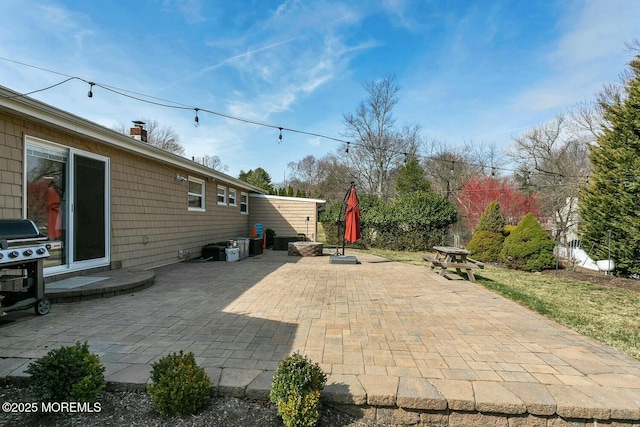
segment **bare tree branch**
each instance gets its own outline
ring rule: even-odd
[[[185,154],[185,150],[180,141],[180,137],[175,130],[168,126],[161,126],[157,120],[147,118],[140,120],[145,123],[145,128],[147,131],[147,139],[146,143],[177,155],[184,156]],[[112,129],[125,135],[129,136],[131,127],[121,122],[120,124],[113,126]]]

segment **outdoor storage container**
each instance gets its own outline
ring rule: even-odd
[[[240,250],[240,259],[243,259],[249,256],[249,239],[244,237],[238,237],[236,238],[237,244],[237,246]]]
[[[205,245],[202,249],[201,257],[204,259],[210,259],[213,261],[225,261],[226,259],[225,250],[225,246],[211,245]]]
[[[225,251],[226,257],[226,261],[229,262],[234,262],[239,260],[240,250],[239,248],[226,248]]]
[[[250,239],[249,250],[249,255],[252,256],[258,255],[263,253],[263,238],[261,237],[259,238],[254,238]]]

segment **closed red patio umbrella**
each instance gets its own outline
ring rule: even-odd
[[[351,243],[355,242],[361,238],[360,217],[359,202],[356,191],[355,186],[352,186],[348,197],[346,210],[345,213],[345,233],[344,237],[346,241]]]

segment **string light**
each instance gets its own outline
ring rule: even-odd
[[[210,110],[192,107],[174,101],[166,100],[148,95],[104,85],[73,76],[15,61],[5,58],[0,57],[0,60],[4,60],[51,73],[67,77],[67,79],[47,87],[29,92],[11,96],[0,96],[6,99],[10,99],[27,96],[34,93],[48,90],[72,80],[80,80],[90,85],[87,97],[93,97],[92,87],[96,86],[119,95],[127,97],[138,101],[173,109],[185,109],[195,110],[194,126],[199,126],[199,121],[198,112],[205,112],[226,118],[260,126],[274,128],[279,130],[278,139],[281,143],[283,130],[334,141],[341,143],[346,144],[345,152],[348,153],[352,143],[356,146],[361,146],[356,142],[352,142],[332,137],[326,135],[289,128],[281,127],[229,115]],[[492,176],[495,176],[497,170],[501,170],[507,172],[516,172],[516,170],[507,168],[503,168],[492,166]],[[415,154],[418,157],[433,161],[441,162],[446,160],[434,157]],[[459,162],[464,165],[474,167],[480,167],[483,165],[466,162]],[[390,154],[401,155],[405,155],[405,163],[407,160],[408,153],[390,151]],[[451,161],[451,174],[455,174],[455,161]],[[579,176],[572,176],[569,178],[583,178]],[[159,100],[164,102],[151,101],[151,99]],[[130,94],[135,94],[140,96],[134,96]],[[640,129],[634,129],[634,131],[639,131]],[[559,182],[562,183],[562,176]]]

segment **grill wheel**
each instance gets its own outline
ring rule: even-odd
[[[38,301],[34,308],[37,315],[46,315],[50,310],[51,306],[51,302],[46,298],[39,300]]]

